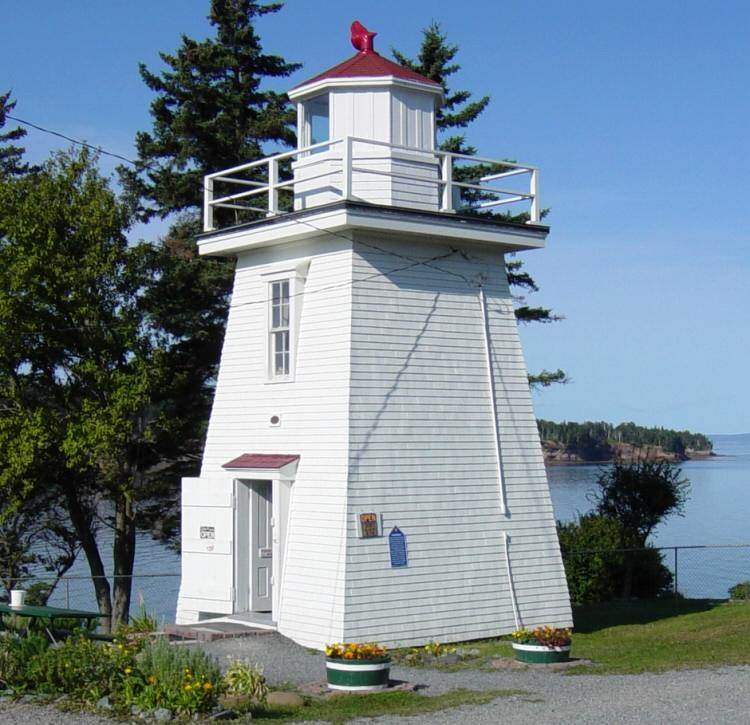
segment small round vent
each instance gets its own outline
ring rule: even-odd
[[[281,422],[281,417],[278,415],[272,415],[270,418],[270,425],[274,427],[276,427],[280,426]]]

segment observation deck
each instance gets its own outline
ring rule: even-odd
[[[352,136],[348,136],[310,145],[207,175],[204,182],[204,233],[199,241],[201,254],[219,254],[237,251],[238,235],[247,238],[246,248],[309,235],[314,231],[332,231],[347,226],[364,226],[390,232],[425,233],[440,237],[459,237],[478,242],[499,242],[510,251],[542,247],[549,228],[540,224],[539,171],[536,166],[481,156],[472,156],[435,149],[420,148]],[[488,212],[501,208],[512,213],[503,216]],[[477,178],[476,169],[489,171]]]

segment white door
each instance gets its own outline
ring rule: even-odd
[[[254,481],[251,485],[251,594],[252,610],[259,612],[270,612],[272,608],[273,544],[272,531],[272,485],[270,481]]]
[[[233,583],[234,568],[233,559],[234,515],[234,481],[230,476],[182,478],[182,578],[180,595],[184,608],[216,613],[233,613],[234,588]]]

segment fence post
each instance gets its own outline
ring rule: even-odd
[[[342,165],[342,198],[345,200],[352,198],[352,174],[353,152],[353,144],[351,135],[343,138]]]
[[[442,160],[442,174],[443,187],[441,205],[441,212],[453,212],[453,199],[452,158],[449,154],[445,154]]]
[[[676,600],[678,597],[678,548],[676,545],[674,548],[674,569],[673,586],[674,596]]]
[[[204,220],[203,231],[208,232],[214,230],[214,212],[212,204],[214,188],[214,180],[208,177],[204,177]]]
[[[540,222],[539,191],[538,169],[532,169],[530,179],[530,192],[533,196],[532,197],[530,211],[530,217],[529,222],[533,224]]]
[[[70,609],[70,598],[69,583],[70,585],[69,579],[65,578],[66,590],[66,608]]]
[[[278,214],[278,190],[277,186],[278,182],[278,160],[274,157],[270,157],[268,161],[268,208],[267,217],[271,217]]]

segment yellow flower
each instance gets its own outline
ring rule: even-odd
[[[157,682],[157,678],[153,675],[152,675],[148,677],[148,681],[150,684],[154,684]]]
[[[132,669],[128,667],[129,668],[125,668],[124,672],[126,673],[124,674],[128,674],[132,673]]]
[[[205,682],[203,686],[204,690],[208,690],[206,691],[213,689],[213,685],[209,682]]]

